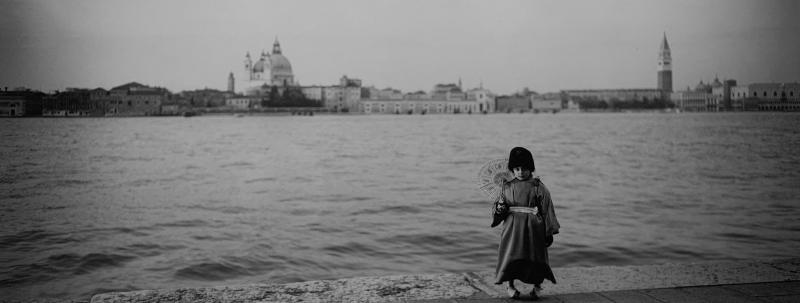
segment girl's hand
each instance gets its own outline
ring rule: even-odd
[[[504,202],[500,201],[497,203],[496,204],[496,210],[499,214],[500,213],[504,212],[506,208],[506,204]]]

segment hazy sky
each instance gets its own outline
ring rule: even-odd
[[[679,89],[716,77],[737,79],[739,83],[800,81],[800,1],[710,1],[698,0],[642,1],[462,1],[450,0],[390,1],[373,0],[319,1],[136,1],[82,0],[14,1],[0,0],[0,86],[22,86],[48,91],[69,87],[108,88],[132,81],[166,87],[174,92],[207,87],[225,90],[229,71],[241,78],[245,52],[258,56],[262,50],[270,51],[276,36],[293,68],[296,79],[303,85],[337,83],[342,74],[361,79],[367,85],[398,88],[404,91],[430,90],[435,83],[456,83],[460,77],[467,89],[481,84],[498,93],[511,93],[526,87],[543,93],[563,89],[612,88],[655,88],[658,49],[665,32],[672,50],[674,88]]]

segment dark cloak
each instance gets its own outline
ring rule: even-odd
[[[520,206],[525,207],[538,207],[538,214],[519,212],[511,212],[504,220],[499,249],[495,283],[500,284],[506,281],[517,280],[529,284],[541,284],[545,278],[556,284],[556,280],[549,265],[549,260],[546,243],[546,238],[558,233],[560,226],[556,217],[549,191],[537,177],[526,180],[514,179],[504,184],[502,190],[508,207]]]

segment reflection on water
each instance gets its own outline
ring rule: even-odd
[[[513,146],[526,146],[533,152],[539,173],[551,191],[562,228],[550,253],[555,267],[794,257],[800,246],[797,198],[800,194],[800,115],[779,113],[727,114],[574,114],[540,115],[521,114],[426,116],[335,116],[151,118],[107,119],[0,119],[0,153],[3,157],[0,179],[0,289],[9,298],[88,298],[91,294],[104,291],[344,278],[353,276],[493,270],[499,229],[490,229],[489,203],[477,189],[477,170],[488,160],[504,157]]]

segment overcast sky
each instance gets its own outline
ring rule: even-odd
[[[538,92],[599,88],[655,88],[657,55],[664,32],[672,49],[674,88],[679,89],[716,77],[737,79],[739,83],[800,81],[800,1],[725,0],[617,1],[467,1],[445,0],[393,1],[371,0],[321,1],[152,1],[78,0],[16,1],[0,0],[0,86],[22,86],[47,91],[68,87],[109,88],[132,81],[166,87],[174,92],[202,88],[225,89],[229,71],[241,78],[245,53],[260,54],[262,50],[270,51],[275,37],[279,39],[285,56],[290,60],[297,80],[303,85],[332,85],[343,75],[361,79],[366,86],[391,87],[405,91],[430,90],[435,83],[456,83],[460,76],[466,89],[480,85],[504,95],[527,87]]]

